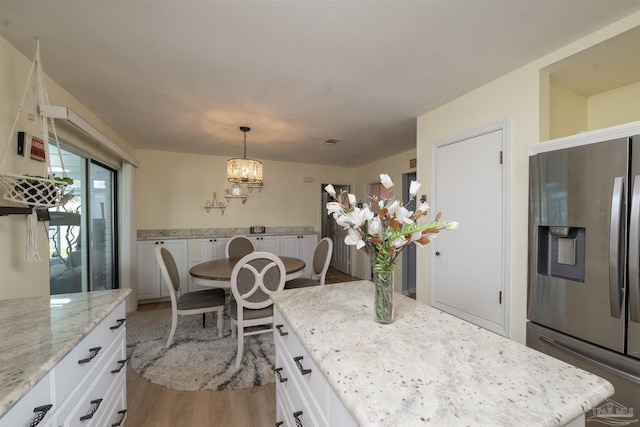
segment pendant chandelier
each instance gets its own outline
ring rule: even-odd
[[[263,184],[262,177],[262,162],[255,160],[246,158],[246,133],[250,131],[250,127],[242,126],[239,128],[244,134],[244,158],[232,158],[227,161],[227,177],[228,181],[241,184]]]

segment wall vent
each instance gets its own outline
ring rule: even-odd
[[[341,139],[335,138],[328,138],[327,140],[323,141],[323,144],[326,145],[334,145],[341,141]]]

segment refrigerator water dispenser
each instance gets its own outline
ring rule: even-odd
[[[584,282],[585,262],[585,228],[560,226],[538,226],[538,263],[537,270],[538,274],[566,279],[580,282]]]

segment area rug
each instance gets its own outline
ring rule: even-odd
[[[272,334],[267,333],[245,337],[244,352],[240,369],[235,369],[237,338],[231,337],[229,315],[225,312],[224,338],[218,338],[215,314],[207,314],[206,329],[202,327],[202,315],[179,316],[177,328],[172,345],[166,349],[164,347],[169,334],[171,317],[171,309],[164,309],[144,312],[135,312],[127,316],[127,352],[130,357],[130,364],[137,374],[155,384],[182,391],[195,391],[210,390],[217,391],[249,388],[274,382],[273,366],[275,353]]]

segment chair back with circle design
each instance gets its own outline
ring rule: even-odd
[[[231,279],[231,285],[232,293],[238,305],[248,309],[261,309],[267,307],[272,304],[270,297],[270,293],[283,289],[286,277],[286,271],[283,263],[277,255],[267,252],[252,252],[241,259],[235,266],[232,272]]]

